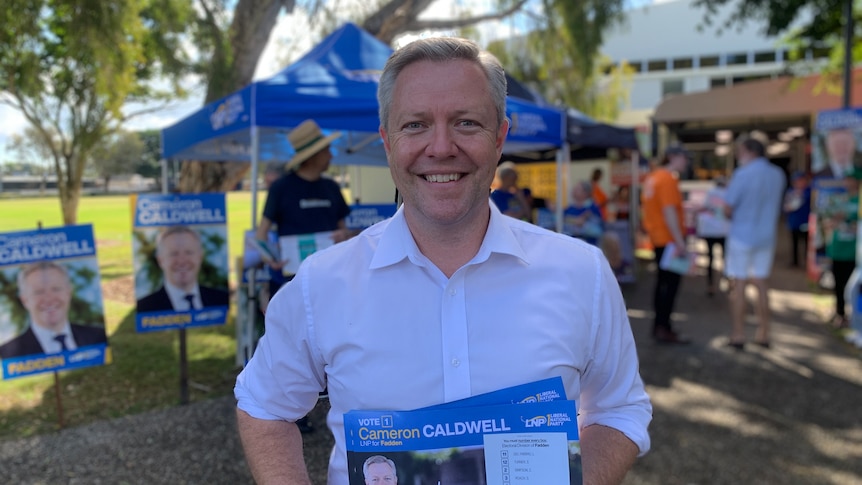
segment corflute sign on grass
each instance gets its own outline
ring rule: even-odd
[[[136,328],[138,332],[146,332],[199,326],[220,325],[226,322],[229,305],[228,278],[228,259],[225,197],[223,193],[205,194],[159,195],[153,194],[132,196],[133,230],[133,253],[135,274]]]
[[[78,225],[19,232],[0,233],[0,357],[2,361],[2,378],[7,379],[54,371],[81,368],[109,363],[111,359],[105,329],[103,305],[98,264],[92,225]]]

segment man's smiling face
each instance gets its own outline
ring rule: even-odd
[[[405,67],[399,75],[394,88],[388,125],[381,130],[393,179],[405,201],[405,214],[410,222],[440,227],[471,221],[484,210],[487,214],[489,190],[509,125],[505,120],[499,128],[495,107],[489,91],[487,78],[479,65],[465,60],[443,62],[421,61]]]

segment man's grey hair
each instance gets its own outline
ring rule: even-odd
[[[498,59],[488,52],[481,50],[477,44],[467,39],[451,37],[436,37],[417,40],[395,51],[387,61],[379,82],[377,97],[379,105],[379,115],[382,126],[387,129],[394,88],[398,77],[405,67],[417,62],[428,61],[441,63],[446,61],[464,60],[475,63],[481,67],[487,78],[489,90],[497,112],[497,128],[499,128],[505,118],[507,84],[504,71]]]
[[[364,462],[363,467],[363,476],[366,477],[368,476],[368,469],[371,465],[380,463],[384,463],[389,465],[393,472],[393,476],[397,478],[397,473],[396,469],[395,464],[392,460],[384,456],[380,455],[375,455],[370,457]]]
[[[71,288],[71,280],[67,268],[53,261],[41,261],[38,262],[22,266],[17,275],[18,294],[23,295],[27,286],[26,277],[36,271],[44,271],[53,270],[61,273]]]

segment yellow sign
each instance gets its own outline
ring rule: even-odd
[[[542,162],[537,163],[519,164],[515,167],[518,173],[518,186],[522,188],[529,188],[534,198],[543,198],[550,202],[556,201],[557,185],[556,162]]]

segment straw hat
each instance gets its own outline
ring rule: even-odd
[[[290,170],[294,169],[306,160],[331,144],[331,142],[340,136],[341,132],[335,132],[328,136],[324,136],[320,128],[315,121],[310,119],[303,122],[294,129],[288,135],[288,140],[296,152],[292,158],[287,163],[286,170]]]

